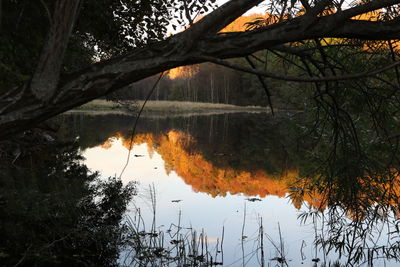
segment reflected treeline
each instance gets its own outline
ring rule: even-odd
[[[299,149],[299,145],[294,128],[295,122],[282,115],[273,117],[267,114],[222,114],[224,115],[160,118],[141,118],[136,130],[136,134],[166,134],[172,130],[188,134],[197,141],[185,147],[189,153],[193,150],[202,155],[215,166],[222,167],[231,167],[242,170],[261,169],[277,177],[289,169],[295,169],[294,159],[288,156]],[[90,116],[82,114],[70,114],[58,118],[62,123],[60,135],[69,138],[79,136],[80,149],[84,149],[100,145],[117,134],[129,139],[134,118],[129,116],[121,115],[104,115]]]
[[[53,142],[39,149],[35,144],[27,142],[21,153],[2,153],[0,165],[0,266],[116,266],[119,254],[119,249],[123,241],[123,228],[120,224],[127,205],[134,191],[132,184],[124,186],[118,179],[99,180],[97,173],[90,173],[86,166],[81,163],[82,157],[77,153],[78,147],[72,144],[57,144]],[[9,151],[20,151],[17,144],[16,146]],[[1,152],[7,151],[1,146]]]
[[[283,197],[287,194],[287,183],[297,177],[296,171],[286,172],[284,178],[270,175],[261,169],[253,169],[245,170],[228,166],[230,158],[223,155],[217,160],[226,167],[219,167],[208,160],[198,151],[193,147],[196,147],[195,139],[191,136],[183,132],[171,130],[166,134],[137,134],[133,140],[133,145],[147,144],[150,156],[155,152],[162,156],[167,174],[174,171],[189,185],[197,192],[204,192],[214,196],[226,196],[227,193],[234,194],[244,194],[250,196],[254,196],[258,195],[262,197],[269,195],[275,195]],[[131,140],[117,134],[115,137],[122,140],[124,146],[129,149]],[[106,149],[115,139],[110,139],[102,145]]]
[[[155,151],[160,154],[165,162],[167,172],[173,170],[197,191],[206,192],[213,196],[242,193],[253,196],[258,195],[263,197],[267,195],[289,196],[295,206],[299,208],[304,204],[310,209],[299,216],[303,223],[313,222],[315,226],[315,239],[316,245],[324,255],[335,250],[344,265],[372,264],[376,259],[383,258],[400,260],[399,212],[400,180],[398,160],[399,140],[397,127],[392,122],[387,135],[377,135],[376,131],[370,129],[367,122],[361,117],[353,121],[361,132],[348,134],[345,128],[337,129],[309,120],[307,114],[295,115],[279,115],[273,118],[266,115],[228,115],[164,119],[150,118],[141,120],[134,139],[135,144],[147,143],[150,155]],[[110,147],[115,138],[122,140],[125,147],[130,148],[130,129],[133,118],[115,115],[97,116],[69,115],[62,118],[65,123],[62,129],[70,135],[79,135],[82,149],[100,145],[105,148]],[[356,128],[348,127],[352,131]]]
[[[299,164],[303,159],[301,152],[308,143],[299,137],[296,118],[282,114],[275,117],[264,114],[234,114],[223,115],[176,118],[142,118],[138,126],[133,142],[135,144],[147,143],[150,155],[155,151],[163,157],[167,173],[174,171],[197,192],[204,192],[214,196],[224,196],[228,193],[263,197],[270,195],[282,197],[286,196],[299,176]],[[82,149],[100,145],[104,148],[110,147],[115,138],[121,139],[125,147],[129,150],[130,144],[130,129],[133,118],[128,116],[115,115],[97,116],[74,115],[65,116],[61,118],[64,122],[61,132],[68,132],[70,136],[79,135],[80,144]],[[305,194],[300,200],[293,195],[295,208],[300,208],[304,199],[313,206],[321,208],[320,196]]]
[[[388,176],[395,177],[387,167],[380,170],[363,162],[375,174],[362,173],[363,167],[351,155],[347,153],[336,153],[334,165],[330,165],[324,153],[329,152],[330,142],[317,140],[302,123],[305,116],[281,114],[275,117],[265,114],[225,114],[223,115],[186,117],[180,118],[142,118],[136,130],[134,144],[148,143],[150,153],[157,151],[166,163],[167,172],[174,170],[197,191],[206,192],[214,196],[219,195],[242,193],[253,196],[258,195],[263,197],[270,194],[285,196],[289,191],[295,205],[299,208],[303,199],[309,199],[315,207],[324,208],[335,199],[344,204],[351,196],[362,196],[354,190],[365,192],[362,181],[366,187],[374,184],[382,189],[387,187],[384,181]],[[60,133],[69,138],[78,135],[81,149],[102,145],[105,149],[112,145],[112,138],[121,138],[126,148],[130,147],[130,133],[134,117],[120,115],[105,115],[89,116],[81,114],[70,114],[60,118],[63,122]],[[373,154],[377,161],[381,156],[387,158],[387,154],[376,153],[370,148],[369,154]],[[352,200],[348,202],[353,204],[357,202]],[[328,175],[336,175],[327,179]],[[375,182],[367,182],[367,178]],[[333,197],[321,197],[321,195],[331,196]],[[377,176],[379,170],[382,176]],[[375,187],[374,192],[379,192]]]

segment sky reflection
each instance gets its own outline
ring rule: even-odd
[[[248,202],[248,196],[241,194],[218,196],[213,197],[209,194],[201,192],[195,192],[191,185],[186,184],[180,176],[174,171],[167,172],[161,155],[154,151],[149,154],[148,143],[133,146],[130,162],[122,177],[123,182],[138,181],[139,194],[132,203],[131,210],[135,207],[141,207],[145,221],[151,222],[151,202],[149,196],[149,186],[154,185],[156,190],[157,214],[157,225],[164,230],[168,229],[171,223],[177,223],[180,211],[182,215],[182,225],[190,226],[198,230],[205,229],[210,241],[214,241],[221,236],[223,225],[225,229],[225,239],[224,244],[225,262],[234,262],[240,259],[242,255],[240,242],[245,206],[246,210],[245,232],[246,240],[246,254],[254,250],[259,226],[259,218],[263,218],[264,227],[273,240],[278,240],[278,222],[281,228],[289,258],[294,263],[301,263],[301,256],[298,252],[305,239],[308,244],[304,251],[311,259],[313,251],[312,247],[313,233],[312,228],[307,226],[300,227],[297,217],[300,211],[293,206],[288,198],[269,195],[260,201]],[[108,147],[100,146],[89,148],[84,151],[87,166],[93,170],[100,171],[104,177],[118,175],[125,163],[128,151],[122,139],[113,138]],[[272,244],[267,245],[266,256],[270,258],[277,257]],[[256,257],[251,262],[256,263]],[[254,266],[250,262],[249,266]]]

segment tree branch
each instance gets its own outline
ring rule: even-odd
[[[396,62],[382,68],[368,71],[364,72],[344,75],[338,76],[314,77],[305,78],[289,76],[276,74],[277,73],[268,72],[256,69],[244,67],[240,65],[234,63],[211,57],[203,57],[204,61],[212,62],[213,63],[233,69],[269,78],[280,80],[293,82],[312,83],[317,82],[336,81],[351,80],[356,79],[363,78],[375,75],[393,68],[400,65],[400,62]]]
[[[305,14],[309,16],[315,17],[323,11],[328,5],[332,4],[333,1],[331,0],[320,0],[320,1],[316,3],[313,7],[309,8],[308,12]]]
[[[264,0],[231,0],[226,3],[203,18],[187,30],[184,33],[196,38],[206,34],[214,34],[218,32],[224,28],[247,11],[262,2]]]
[[[267,97],[269,107],[270,107],[272,115],[274,115],[274,111],[271,98],[271,95],[265,82],[261,75],[257,75],[257,77],[262,86],[263,87]],[[245,57],[248,63],[251,67],[252,69],[256,69],[256,68],[255,64],[251,61],[249,57]]]
[[[309,3],[308,0],[300,0],[301,3],[307,12],[308,11],[312,8],[311,7]]]
[[[340,16],[336,14],[318,17],[318,22],[310,25],[304,15],[287,21],[258,29],[253,31],[210,35],[209,33],[214,33],[245,11],[261,0],[234,0],[227,3],[223,9],[212,13],[193,25],[190,29],[169,39],[134,49],[125,55],[94,64],[88,68],[61,78],[59,83],[58,76],[67,41],[69,36],[69,32],[75,17],[73,8],[66,13],[60,12],[61,17],[54,16],[53,27],[57,27],[46,45],[51,53],[43,53],[37,70],[31,82],[15,90],[10,90],[7,94],[0,96],[0,139],[7,137],[58,114],[145,78],[172,68],[209,61],[223,65],[229,64],[221,59],[247,56],[259,50],[278,47],[288,43],[317,38],[350,38],[374,40],[400,39],[400,23],[396,20],[385,22],[342,20]],[[398,65],[398,62],[378,70],[337,77],[327,77],[321,78],[313,77],[307,78],[283,76],[240,67],[235,68],[248,72],[282,80],[302,82],[317,82],[324,81],[354,79],[376,74]],[[196,31],[197,39],[191,43],[176,43],[189,31]],[[76,0],[65,1],[58,0],[58,2],[70,7],[80,1]],[[378,0],[387,3],[394,0]],[[234,9],[240,9],[240,13]]]
[[[371,1],[365,4],[359,5],[356,6],[345,10],[335,14],[333,14],[337,16],[339,15],[343,21],[344,20],[349,19],[355,16],[363,14],[370,12],[400,3],[400,0],[380,0],[378,1]]]

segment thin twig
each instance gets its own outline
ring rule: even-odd
[[[257,75],[257,77],[259,81],[264,89],[265,92],[267,96],[268,102],[268,104],[271,110],[272,114],[273,115],[274,115],[274,111],[271,98],[271,95],[265,82],[262,76],[261,75]],[[245,57],[250,66],[254,69],[256,69],[256,67],[254,63],[252,62],[250,58],[246,56],[247,57]]]
[[[164,74],[164,72],[162,72],[159,76],[158,78],[149,92],[136,118],[133,126],[132,129],[130,140],[129,149],[127,158],[126,163],[123,168],[119,176],[119,178],[120,180],[125,170],[129,163],[131,153],[133,142],[133,140],[138,121],[141,115],[146,104],[150,98],[158,84],[162,78]]]

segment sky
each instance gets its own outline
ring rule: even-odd
[[[260,5],[253,8],[247,12],[246,13],[246,14],[259,13],[264,13],[266,9],[266,5],[267,1],[264,1],[264,2],[260,4]],[[230,0],[217,0],[218,5],[220,6],[225,3],[229,1]]]

